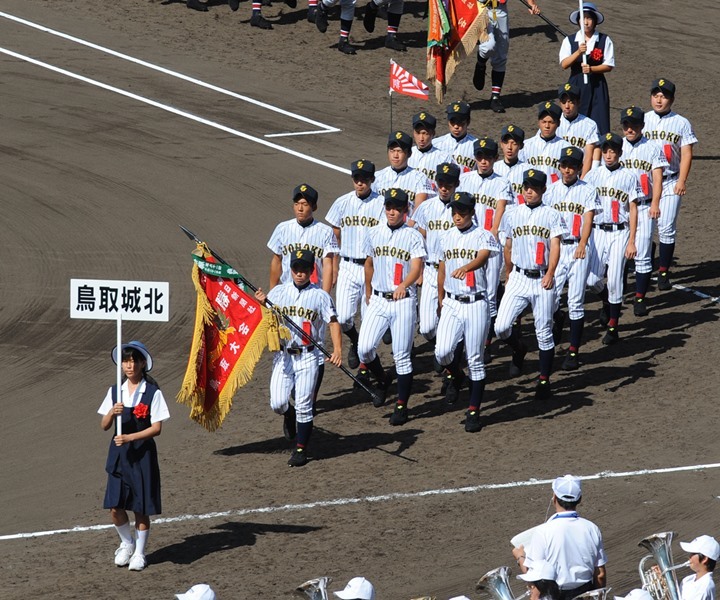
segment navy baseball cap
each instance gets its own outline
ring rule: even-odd
[[[582,149],[572,146],[564,148],[559,159],[559,164],[568,163],[573,164],[578,167],[583,165],[584,155]]]
[[[318,201],[318,192],[314,188],[307,184],[303,183],[294,188],[293,193],[293,202],[297,201],[299,198],[303,198],[311,204],[316,205]]]
[[[448,120],[455,119],[469,119],[470,117],[471,109],[469,104],[463,101],[459,101],[451,103],[446,108]]]
[[[450,205],[451,210],[454,209],[458,209],[464,212],[468,212],[474,210],[476,203],[474,197],[470,193],[466,192],[456,192],[453,196]]]
[[[639,107],[631,106],[627,108],[620,111],[620,123],[630,122],[631,123],[640,125],[644,124],[644,111]]]
[[[384,194],[384,203],[386,207],[389,205],[400,208],[407,207],[409,202],[408,196],[406,192],[399,188],[391,188],[386,190]]]
[[[523,143],[525,139],[525,133],[523,129],[513,124],[509,124],[504,127],[501,131],[501,135],[500,137],[501,141],[506,141],[507,138],[511,138],[515,140],[519,143]]]
[[[488,137],[485,137],[478,139],[474,142],[473,147],[474,155],[476,156],[480,155],[485,156],[497,156],[498,152],[498,144],[492,139]]]
[[[659,91],[670,98],[675,96],[676,87],[674,83],[669,80],[664,78],[656,79],[652,84],[651,89],[651,95]]]
[[[435,117],[429,113],[425,112],[421,112],[416,114],[412,118],[412,123],[413,129],[419,126],[423,126],[429,130],[435,130],[436,128],[437,121]]]
[[[581,95],[579,87],[576,85],[568,82],[562,85],[558,89],[558,99],[561,99],[564,95],[568,95],[579,99]]]
[[[444,181],[449,181],[459,183],[460,173],[460,167],[453,163],[441,163],[437,165],[435,179],[437,182]]]
[[[396,131],[389,135],[387,147],[388,149],[396,145],[405,150],[410,150],[412,147],[412,138],[406,133],[402,131]]]
[[[361,159],[351,163],[351,175],[354,177],[360,175],[367,177],[374,177],[375,171],[375,165],[370,161]]]
[[[554,120],[559,121],[562,115],[562,111],[560,107],[555,103],[550,101],[539,103],[538,107],[538,119],[542,119],[546,115],[551,116]]]
[[[291,269],[298,267],[302,269],[310,269],[314,268],[315,262],[315,254],[310,250],[306,249],[302,249],[294,252],[290,261],[290,265]]]
[[[600,149],[603,150],[607,147],[611,147],[617,150],[622,150],[623,143],[623,139],[618,135],[614,133],[608,132],[601,137],[600,144]]]
[[[524,172],[523,177],[523,185],[531,187],[545,187],[547,182],[547,175],[542,171],[535,169],[529,169]]]

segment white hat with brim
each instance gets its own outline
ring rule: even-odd
[[[349,581],[345,588],[341,591],[333,592],[335,596],[344,600],[375,600],[375,593],[373,585],[368,580],[363,577],[355,577]]]
[[[597,8],[594,3],[587,2],[583,4],[583,12],[593,12],[596,16],[597,20],[597,24],[603,23],[604,19],[603,15]],[[575,10],[570,14],[569,18],[570,22],[576,25],[579,25],[579,10]]]
[[[694,539],[690,542],[679,542],[682,549],[690,554],[700,554],[711,559],[712,560],[717,561],[720,556],[720,544],[712,537],[708,535],[703,535]]]
[[[527,582],[534,582],[543,580],[550,581],[555,581],[557,576],[555,567],[550,563],[544,560],[535,560],[537,561],[532,561],[527,572],[523,574],[519,574],[517,578]]]
[[[179,600],[216,600],[216,595],[209,585],[205,584],[198,584],[193,586],[186,592],[182,594],[176,594],[175,597]]]
[[[145,357],[146,363],[146,370],[149,371],[153,368],[153,361],[151,356],[149,352],[143,343],[138,341],[131,341],[127,343],[122,345],[122,350],[125,350],[127,348],[131,348],[135,349],[141,353]],[[114,363],[117,364],[117,346],[111,351],[111,357]]]
[[[552,489],[556,497],[567,502],[575,502],[579,501],[582,495],[581,483],[579,478],[569,475],[562,476],[555,479],[552,485]]]
[[[653,600],[653,596],[649,592],[641,588],[637,588],[632,590],[625,596],[614,596],[614,600]]]

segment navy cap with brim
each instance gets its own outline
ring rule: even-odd
[[[524,172],[523,177],[523,185],[526,185],[530,187],[545,187],[547,183],[547,175],[542,171],[535,169],[529,169]]]
[[[651,94],[655,93],[658,91],[662,92],[666,96],[674,97],[676,89],[675,84],[671,81],[665,78],[661,78],[656,80],[652,83],[651,90]]]
[[[391,188],[386,190],[384,194],[384,204],[386,205],[390,204],[394,206],[400,207],[407,206],[409,202],[408,195],[406,191],[399,188]]]
[[[414,129],[421,126],[433,131],[436,129],[437,121],[435,117],[429,113],[425,112],[421,112],[414,115],[412,119],[412,124]]]
[[[484,155],[497,156],[498,152],[498,144],[492,139],[488,137],[484,137],[479,139],[474,142],[473,147],[474,155]]]
[[[579,148],[572,146],[564,148],[559,159],[559,164],[568,163],[573,164],[577,166],[582,166],[584,159],[584,155],[583,151]]]
[[[640,125],[640,124],[644,124],[644,111],[639,107],[635,106],[631,106],[627,108],[620,111],[620,124],[627,122]]]
[[[513,124],[511,124],[506,126],[502,129],[500,137],[501,141],[505,141],[508,137],[512,138],[521,143],[523,143],[525,139],[525,133],[523,129]]]
[[[311,186],[307,184],[301,184],[294,188],[293,193],[293,201],[295,201],[299,198],[303,198],[312,204],[317,204],[318,200],[318,192]]]
[[[412,139],[407,133],[400,131],[396,131],[391,134],[388,138],[387,148],[390,148],[396,145],[406,150],[411,149],[412,145]]]
[[[440,163],[436,169],[436,175],[435,177],[436,181],[454,181],[459,182],[460,174],[460,167],[453,163]]]
[[[614,133],[609,132],[601,137],[600,142],[600,146],[601,150],[605,149],[606,147],[610,147],[621,150],[623,145],[623,139],[618,135]]]
[[[562,98],[565,94],[579,99],[581,95],[579,87],[576,85],[568,82],[558,87],[558,99]]]
[[[447,114],[448,120],[455,118],[462,118],[467,119],[470,117],[471,109],[470,105],[462,100],[458,102],[454,102],[448,105],[446,110]]]
[[[555,120],[559,121],[562,115],[562,109],[556,104],[554,102],[546,101],[547,102],[540,103],[537,108],[538,110],[538,119],[542,119],[545,115],[549,115]]]
[[[351,164],[351,173],[352,177],[360,175],[367,177],[374,177],[376,168],[373,162],[366,160],[361,159],[356,161]]]
[[[453,196],[451,201],[449,204],[451,210],[458,210],[464,212],[469,212],[475,209],[475,205],[476,203],[474,198],[469,192],[456,192]]]
[[[315,261],[315,257],[314,253],[310,250],[306,249],[302,249],[293,253],[290,263],[291,268],[300,267],[304,269],[309,269],[314,267]]]

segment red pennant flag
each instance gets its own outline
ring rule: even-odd
[[[425,100],[429,97],[429,87],[391,59],[390,80],[390,90],[402,94]]]

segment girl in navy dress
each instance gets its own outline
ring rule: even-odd
[[[592,2],[583,2],[584,23],[581,31],[563,41],[559,55],[560,63],[563,69],[571,69],[569,83],[576,85],[581,91],[579,112],[595,121],[601,135],[610,131],[610,104],[608,86],[604,75],[615,67],[613,43],[609,36],[596,31],[596,27],[604,21],[604,17]],[[569,19],[572,24],[579,25],[579,10],[571,12]],[[584,74],[588,76],[588,84],[584,83]],[[582,63],[586,55],[586,64]]]
[[[108,478],[103,507],[110,509],[112,522],[122,543],[115,552],[114,562],[118,566],[128,566],[129,570],[140,571],[146,567],[145,549],[150,525],[150,515],[161,514],[160,476],[155,442],[153,438],[160,435],[163,421],[169,419],[169,412],[163,395],[154,379],[146,373],[152,369],[153,363],[151,356],[142,342],[132,341],[122,346],[121,357],[124,380],[122,384],[122,402],[118,401],[116,386],[111,386],[97,413],[102,414],[101,427],[106,431],[115,426],[116,417],[122,416],[122,435],[115,435],[111,440],[106,466]],[[127,510],[134,511],[136,538],[130,527]],[[117,363],[117,347],[112,352],[112,360]]]

